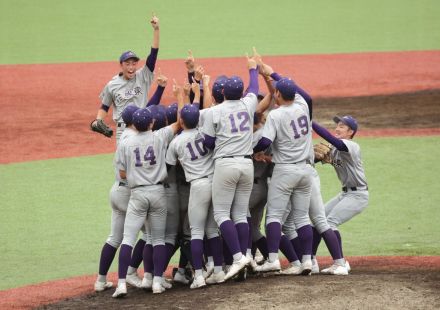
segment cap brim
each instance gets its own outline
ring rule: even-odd
[[[120,62],[122,62],[129,61],[127,60],[134,59],[135,61],[139,61],[140,59],[140,58],[136,56],[137,57],[134,56],[132,57],[130,57],[125,59]]]
[[[333,120],[337,125],[339,122],[343,122],[345,125],[345,123],[342,118],[343,117],[338,116],[334,116],[333,119]]]

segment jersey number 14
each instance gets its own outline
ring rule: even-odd
[[[148,146],[143,158],[145,162],[149,162],[150,165],[155,165],[156,163],[156,157],[154,153],[154,150],[152,146]],[[135,165],[137,167],[142,167],[143,165],[141,160],[141,156],[139,148],[136,148],[134,151],[136,160]]]

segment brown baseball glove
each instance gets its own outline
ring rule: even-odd
[[[331,155],[331,145],[321,142],[317,144],[313,145],[315,157],[315,161],[320,161],[324,164],[327,163],[331,163],[332,160]]]
[[[91,125],[90,123],[91,130],[102,134],[107,137],[111,138],[113,134],[113,130],[105,124],[103,120],[101,119],[97,119],[93,121],[92,121]]]

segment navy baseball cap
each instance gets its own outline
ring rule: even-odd
[[[342,117],[338,116],[333,117],[333,121],[337,124],[340,122],[344,123],[346,125],[351,129],[354,131],[353,135],[357,132],[358,128],[358,124],[356,119],[353,117],[349,115],[347,115]]]
[[[141,59],[132,51],[127,51],[123,53],[122,54],[119,59],[120,63],[121,63],[128,60],[129,59],[136,59],[134,60],[138,61]]]
[[[224,100],[223,89],[226,82],[228,78],[224,75],[220,75],[222,76],[217,77],[213,84],[212,89],[212,95],[217,103],[222,103]]]
[[[136,129],[141,132],[149,130],[148,129],[148,128],[153,120],[153,116],[149,109],[138,109],[133,115],[133,123]]]
[[[241,78],[237,76],[230,76],[232,77],[228,78],[224,85],[223,93],[226,100],[238,100],[242,97],[244,88],[244,84]]]
[[[295,96],[296,90],[295,83],[289,78],[281,78],[283,79],[278,80],[275,86],[275,87],[281,94],[284,100],[293,100]]]
[[[176,122],[177,121],[177,117],[178,105],[177,103],[171,103],[167,108],[166,114],[168,122],[168,124],[171,124]]]
[[[199,119],[200,114],[198,106],[193,104],[186,104],[182,109],[180,113],[180,115],[185,125],[186,126],[190,128],[194,128],[198,125]]]
[[[153,131],[158,130],[166,126],[167,125],[166,112],[166,108],[160,105],[154,105],[147,108],[152,114],[154,120],[154,124],[152,129]]]
[[[133,123],[133,115],[138,109],[139,111],[139,107],[132,105],[128,105],[123,111],[121,115],[124,122],[127,126],[132,125]]]

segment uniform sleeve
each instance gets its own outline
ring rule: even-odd
[[[173,140],[170,144],[166,153],[166,163],[169,165],[176,165],[177,161],[176,143],[174,142],[177,140]]]
[[[136,72],[137,78],[138,78],[143,82],[147,84],[147,88],[149,88],[154,78],[154,73],[146,66],[144,66]]]
[[[257,96],[253,93],[249,93],[244,97],[242,99],[246,106],[248,106],[252,115],[255,113],[258,105],[258,100]]]
[[[209,109],[208,111],[204,113],[204,118],[202,130],[202,133],[209,136],[214,137],[216,136],[215,128],[214,124],[213,113],[213,109]]]
[[[169,126],[167,126],[157,131],[156,132],[164,142],[167,145],[171,142],[174,136],[174,133],[171,127],[171,125]]]
[[[264,137],[272,141],[274,141],[276,137],[277,127],[277,125],[274,118],[275,113],[270,112],[267,117],[266,122],[263,129],[262,137]]]
[[[355,142],[351,140],[346,139],[342,139],[342,140],[346,146],[348,150],[348,152],[352,155],[350,156],[354,156],[359,153],[360,148],[358,144]]]
[[[113,98],[111,93],[109,89],[109,85],[107,84],[102,91],[99,96],[100,99],[103,106],[110,107],[113,103]]]

